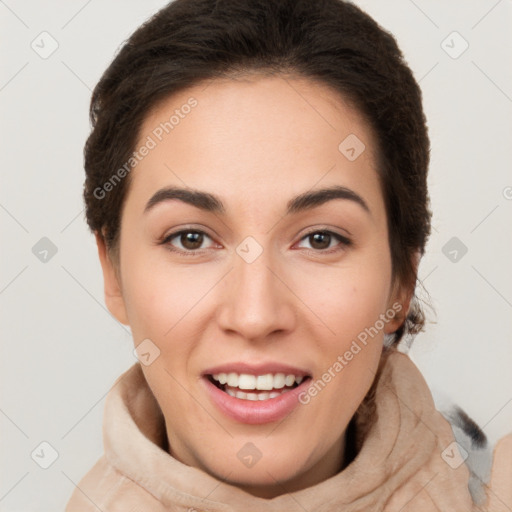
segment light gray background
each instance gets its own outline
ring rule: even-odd
[[[129,331],[112,319],[104,307],[101,275],[92,235],[88,233],[82,213],[82,147],[89,130],[87,111],[91,91],[118,47],[143,20],[164,5],[165,1],[101,0],[45,1],[0,0],[2,64],[0,72],[1,160],[0,215],[1,231],[0,317],[2,337],[0,360],[0,511],[62,511],[75,485],[102,453],[101,426],[104,398],[114,380],[135,361]],[[411,354],[431,386],[442,390],[484,426],[492,442],[512,429],[512,282],[510,268],[512,257],[512,66],[512,0],[392,0],[360,0],[356,1],[396,36],[422,88],[432,144],[430,183],[435,228],[419,273],[436,309],[435,321],[415,341]],[[31,250],[43,236],[51,240],[59,252],[42,263]],[[50,462],[51,449],[38,446],[45,440],[58,452],[58,459],[47,469],[42,469],[30,456],[36,448],[38,463]],[[46,60],[30,47],[33,41],[39,52],[50,50],[52,42],[42,31],[47,31],[59,46]],[[454,236],[469,249],[464,256],[456,246],[445,246]],[[457,31],[470,47],[455,59],[465,42],[452,32]]]

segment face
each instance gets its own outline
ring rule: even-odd
[[[407,307],[403,292],[393,283],[385,207],[375,165],[375,140],[360,116],[329,88],[305,79],[255,76],[237,80],[218,80],[189,89],[164,101],[144,121],[137,146],[152,146],[133,170],[122,213],[118,261],[113,263],[99,238],[99,250],[104,272],[106,300],[113,315],[131,327],[136,347],[144,340],[153,361],[141,368],[164,414],[172,456],[259,496],[268,497],[310,486],[337,473],[342,468],[347,425],[372,383],[381,354],[384,334],[394,332],[400,324],[398,311]]]

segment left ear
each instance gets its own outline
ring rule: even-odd
[[[395,316],[385,324],[384,331],[385,334],[391,334],[397,331],[406,320],[414,294],[415,284],[408,286],[399,282],[396,278],[388,304],[388,309],[396,312]],[[416,275],[421,257],[420,251],[416,251],[413,256],[414,275]]]

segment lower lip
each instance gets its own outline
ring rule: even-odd
[[[231,396],[214,385],[207,377],[203,377],[203,381],[212,400],[221,411],[227,416],[241,423],[250,424],[262,424],[280,421],[292,412],[299,404],[298,396],[309,384],[309,378],[304,380],[300,385],[286,392],[275,398],[261,401],[253,401],[235,398]]]

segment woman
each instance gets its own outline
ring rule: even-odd
[[[68,504],[67,511],[101,510],[400,511],[504,510],[510,505],[510,441],[504,441],[496,458],[491,491],[488,461],[476,464],[486,447],[485,437],[463,413],[451,414],[452,425],[436,410],[425,382],[409,358],[395,349],[399,340],[422,329],[424,316],[414,296],[417,268],[430,231],[427,185],[429,142],[419,89],[393,38],[356,6],[340,0],[175,0],[135,32],[120,51],[94,90],[91,106],[93,129],[85,148],[87,222],[96,236],[104,277],[106,305],[115,317],[131,328],[139,362],[117,380],[107,399],[104,421],[105,454],[84,478]]]

